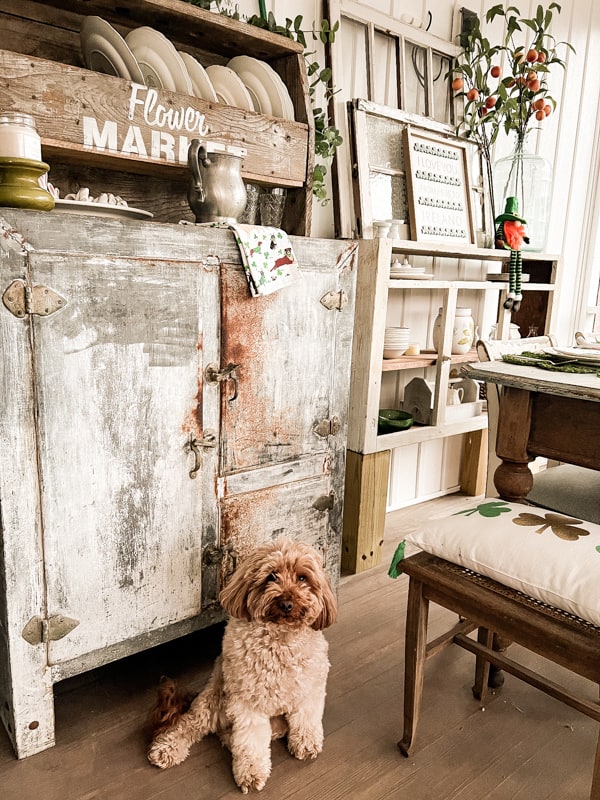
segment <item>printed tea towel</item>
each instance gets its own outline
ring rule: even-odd
[[[301,278],[301,274],[287,233],[278,228],[240,224],[231,224],[239,249],[252,296],[268,295]]]

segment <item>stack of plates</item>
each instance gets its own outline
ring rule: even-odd
[[[268,63],[248,56],[237,56],[229,61],[227,66],[211,65],[204,68],[192,55],[177,50],[163,34],[147,26],[134,29],[124,38],[105,20],[97,16],[87,16],[82,23],[80,37],[85,64],[89,69],[127,79],[146,86],[195,96],[211,102],[218,102],[267,115],[294,121],[295,117],[292,99],[282,79]]]
[[[293,121],[294,117],[294,110],[292,101],[286,86],[281,78],[269,64],[255,58],[243,55],[232,58],[227,65],[241,80],[251,97],[255,110],[261,114],[274,116]]]
[[[383,358],[398,358],[404,354],[409,345],[410,333],[410,328],[402,327],[386,327],[384,337],[384,343]]]
[[[402,264],[395,260],[390,267],[390,277],[393,278],[412,279],[421,280],[431,279],[434,275],[425,273],[425,267],[415,267],[406,262]]]

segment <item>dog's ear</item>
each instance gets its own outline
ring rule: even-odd
[[[229,581],[221,591],[219,597],[220,604],[231,616],[243,620],[250,621],[251,617],[248,607],[248,595],[251,585],[248,579],[246,566],[242,563],[235,571]]]
[[[322,608],[321,612],[311,627],[316,630],[323,630],[333,624],[337,618],[337,601],[327,577],[324,573],[319,589]]]

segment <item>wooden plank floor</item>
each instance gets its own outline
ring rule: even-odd
[[[403,758],[395,745],[401,734],[403,641],[407,579],[390,580],[385,573],[393,550],[405,531],[422,516],[456,511],[473,503],[473,499],[456,495],[388,514],[384,565],[361,575],[343,577],[340,588],[340,619],[328,632],[331,666],[325,717],[325,750],[317,760],[306,765],[290,757],[280,741],[273,745],[273,774],[260,797],[266,800],[385,800],[395,798],[428,800],[588,800],[598,725],[574,711],[507,675],[505,687],[482,709],[472,696],[473,656],[458,648],[450,648],[427,664],[424,702],[416,753],[411,759]],[[57,747],[17,762],[4,733],[0,732],[0,799],[5,800],[175,800],[231,800],[242,796],[232,780],[229,754],[212,736],[195,746],[185,763],[164,773],[147,763],[142,728],[161,674],[168,674],[195,690],[204,684],[219,646],[221,629],[217,627],[56,685]],[[430,635],[439,634],[454,617],[444,610],[432,607]],[[571,677],[568,685],[582,687],[589,699],[598,699],[596,686]],[[547,673],[563,680],[563,673],[549,665]],[[537,660],[523,654],[529,665]]]

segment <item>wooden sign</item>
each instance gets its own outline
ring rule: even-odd
[[[425,241],[475,244],[475,238],[470,193],[466,144],[457,139],[453,140],[413,130],[408,126],[405,130],[406,175],[412,238],[418,241]]]
[[[197,138],[237,145],[247,150],[242,172],[246,179],[290,187],[302,187],[307,179],[307,156],[309,132],[306,124],[274,118],[183,94],[153,89],[118,78],[55,62],[0,50],[0,109],[17,110],[33,115],[42,141],[43,157],[47,160],[76,159],[79,164],[150,174],[164,174],[167,168],[187,170],[187,153],[190,139]]]

